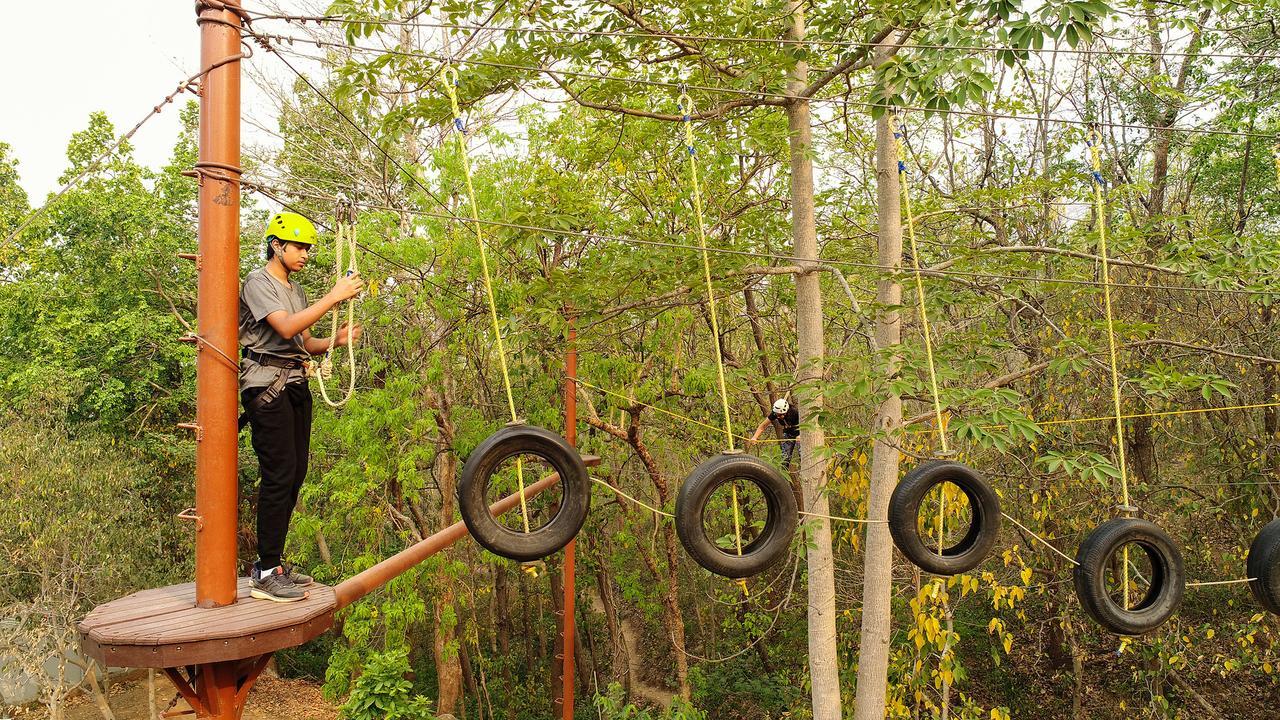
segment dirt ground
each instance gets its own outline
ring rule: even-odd
[[[250,693],[243,720],[338,720],[338,708],[324,700],[319,685],[301,680],[289,680],[263,676]],[[109,696],[109,704],[117,720],[151,720],[152,716],[148,711],[148,694],[146,673],[120,681],[113,681]],[[65,720],[103,720],[102,714],[91,697],[80,696],[68,702]],[[156,717],[167,708],[177,691],[162,674],[156,673]],[[188,710],[187,704],[179,699],[174,710]],[[36,714],[32,718],[42,718],[44,714]]]

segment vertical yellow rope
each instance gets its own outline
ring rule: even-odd
[[[710,268],[709,253],[706,238],[704,217],[692,123],[693,101],[686,92],[682,92],[678,100],[683,120],[685,143],[688,154],[689,172],[704,274],[717,368],[719,390],[722,407],[727,449],[732,452],[735,448],[727,391],[723,358],[720,346],[720,332]],[[738,556],[742,556],[742,542],[740,514],[736,481],[731,488],[735,545]],[[738,583],[744,595],[750,595],[744,578]]]
[[[900,188],[910,248],[918,301],[918,312],[923,334],[936,425],[942,455],[950,453],[938,383],[924,288],[918,248],[914,226],[914,219],[911,206],[905,154],[902,142],[905,135],[905,124],[901,123],[895,114],[893,120],[898,127],[893,134],[897,157]],[[940,496],[937,523],[938,552],[940,556],[944,549],[946,498],[945,484],[939,487]]]
[[[725,436],[729,451],[734,449],[734,443],[726,385],[723,359],[720,346],[720,334],[718,324],[718,318],[711,275],[708,249],[705,232],[704,213],[703,209],[691,118],[693,107],[691,97],[683,92],[678,100],[683,117],[686,147],[688,152],[691,184],[709,309],[717,367],[719,391],[722,404]]]
[[[923,333],[935,417],[941,449],[944,454],[950,453],[939,390],[929,322],[926,308],[924,288],[911,206],[906,164],[902,143],[902,139],[905,133],[905,126],[894,117],[899,129],[894,132],[894,138],[898,160],[898,169],[904,210],[918,300],[918,311]]]
[[[443,85],[450,101],[460,159],[464,173],[472,224],[476,234],[476,239],[482,266],[482,272],[488,306],[498,353],[506,396],[512,423],[520,422],[516,411],[503,340],[486,250],[480,226],[478,210],[466,143],[464,126],[456,92],[458,73],[454,67],[448,65],[443,72]],[[530,532],[526,494],[521,459],[517,458],[516,466],[523,525],[526,533]]]
[[[1110,287],[1109,254],[1107,240],[1107,208],[1104,194],[1100,150],[1100,138],[1096,128],[1091,126],[1087,143],[1092,171],[1092,183],[1099,233],[1099,253],[1101,261],[1106,327],[1108,337],[1110,369],[1117,448],[1117,456],[1122,487],[1122,509],[1127,512],[1131,509],[1128,487],[1125,445],[1118,374],[1117,350]],[[1125,610],[1129,608],[1130,599],[1129,576],[1129,554],[1127,544],[1123,550],[1123,597]]]

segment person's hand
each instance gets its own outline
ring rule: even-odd
[[[335,346],[344,346],[350,344],[355,344],[361,336],[362,332],[362,327],[357,323],[349,326],[344,323],[338,330],[335,336]]]
[[[342,302],[353,298],[363,291],[364,287],[364,282],[357,272],[343,277],[338,280],[330,291],[328,295],[335,303]]]

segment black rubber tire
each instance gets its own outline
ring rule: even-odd
[[[771,465],[755,456],[743,453],[722,453],[706,460],[694,469],[681,486],[676,501],[676,529],[682,543],[689,555],[701,566],[711,572],[728,578],[743,578],[762,572],[786,556],[798,522],[798,515],[795,497],[789,482]],[[760,489],[765,498],[768,515],[761,533],[742,549],[742,555],[721,549],[705,533],[704,514],[707,504],[715,489],[738,478],[752,483]]]
[[[1107,630],[1120,635],[1141,635],[1156,629],[1180,607],[1186,583],[1183,559],[1175,542],[1154,523],[1136,518],[1116,518],[1103,523],[1090,534],[1081,545],[1076,556],[1077,565],[1073,572],[1075,592],[1087,614]],[[1106,589],[1106,572],[1113,556],[1128,543],[1136,544],[1146,552],[1152,567],[1152,578],[1146,596],[1128,611],[1112,600]]]
[[[1001,511],[999,498],[987,482],[975,471],[962,463],[943,460],[932,460],[920,464],[906,475],[895,488],[891,496],[888,515],[890,532],[896,546],[909,561],[928,573],[949,576],[969,571],[976,567],[987,557],[998,538],[1001,522]],[[968,531],[961,540],[939,553],[935,544],[922,537],[918,525],[918,516],[921,503],[932,488],[947,481],[958,486],[968,499],[972,515]]]
[[[1247,577],[1254,579],[1249,582],[1250,588],[1258,602],[1269,612],[1280,615],[1280,518],[1273,520],[1265,526],[1251,544],[1247,559]]]
[[[457,487],[457,497],[460,513],[470,533],[480,545],[494,554],[521,562],[535,560],[554,554],[574,539],[584,523],[589,509],[590,491],[587,469],[578,452],[559,435],[539,427],[524,425],[509,425],[491,435],[478,445],[468,458]],[[510,457],[526,454],[538,456],[546,460],[560,476],[561,497],[559,509],[549,522],[528,533],[507,529],[490,514],[487,493],[490,477]]]

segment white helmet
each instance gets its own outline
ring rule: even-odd
[[[781,398],[774,402],[772,409],[774,413],[781,415],[787,413],[790,407],[789,403],[785,398]]]

